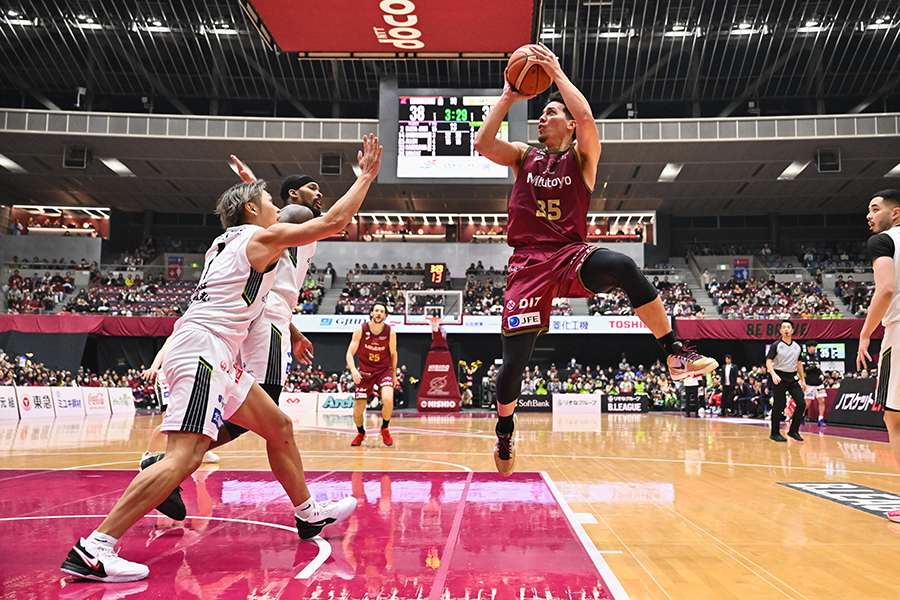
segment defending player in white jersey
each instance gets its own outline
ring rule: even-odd
[[[201,464],[202,458],[226,417],[265,438],[270,467],[292,502],[299,534],[304,540],[315,536],[327,525],[344,519],[354,511],[357,502],[352,496],[337,502],[316,502],[306,485],[300,454],[295,443],[291,421],[252,378],[234,367],[234,360],[252,322],[261,313],[267,295],[274,282],[274,270],[285,249],[305,245],[340,232],[358,210],[379,169],[382,151],[373,135],[364,138],[364,151],[359,152],[360,175],[348,193],[324,216],[301,225],[277,223],[279,212],[262,182],[235,185],[220,198],[216,208],[226,230],[207,252],[205,269],[187,312],[179,320],[162,366],[170,385],[170,404],[162,429],[168,432],[166,459],[158,462],[139,473],[98,528],[73,546],[61,568],[67,574],[100,581],[123,582],[141,580],[150,573],[147,566],[119,558],[113,548],[119,538]]]
[[[900,209],[900,189],[887,189],[876,193],[869,202],[867,218],[870,229],[874,234],[868,241],[868,251],[873,266],[875,287],[868,311],[860,336],[857,358],[857,369],[865,368],[872,359],[868,351],[871,336],[880,322],[885,327],[884,336],[882,341],[876,390],[875,405],[884,408],[884,421],[889,433],[890,445],[896,461],[900,464],[900,284]],[[900,522],[900,511],[894,510],[885,515],[892,521]],[[893,346],[898,346],[898,355],[893,353]]]

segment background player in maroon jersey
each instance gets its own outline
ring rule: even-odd
[[[397,364],[396,333],[384,322],[387,315],[386,304],[376,301],[370,312],[370,321],[359,326],[354,332],[346,356],[346,361],[356,387],[354,407],[354,420],[358,433],[352,442],[351,446],[359,446],[366,437],[364,424],[366,404],[373,393],[379,393],[382,403],[382,418],[381,434],[385,444],[390,447],[393,442],[389,430],[389,425],[392,414],[394,388],[397,384],[396,372]],[[356,368],[354,354],[359,356],[359,369]]]
[[[538,123],[539,141],[547,147],[543,151],[521,142],[509,142],[496,138],[503,118],[514,102],[534,97],[518,93],[506,82],[500,99],[488,114],[474,141],[476,150],[494,162],[512,168],[516,178],[508,207],[508,242],[515,250],[509,261],[509,273],[503,317],[503,364],[498,375],[498,440],[493,454],[498,471],[509,476],[515,465],[514,412],[523,372],[532,354],[536,337],[548,330],[553,297],[585,297],[617,287],[625,291],[635,311],[659,341],[668,356],[667,362],[673,380],[709,372],[718,366],[717,362],[683,347],[676,338],[657,292],[629,256],[586,244],[586,218],[601,150],[599,135],[589,103],[562,71],[558,59],[545,45],[532,45],[537,61],[555,82],[559,91],[551,95]]]

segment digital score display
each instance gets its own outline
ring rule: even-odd
[[[816,348],[819,358],[826,361],[845,360],[845,343],[829,343],[827,344],[818,344]]]
[[[474,147],[475,135],[491,108],[499,100],[497,96],[442,95],[399,95],[397,173],[398,179],[452,179],[457,178],[480,179],[496,179],[509,177],[509,167],[498,165],[477,153]],[[497,135],[501,139],[509,141],[509,122],[505,118]]]
[[[424,285],[431,287],[442,287],[446,286],[448,275],[447,267],[445,263],[427,263],[424,265],[425,275]]]

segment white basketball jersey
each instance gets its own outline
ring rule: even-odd
[[[897,282],[900,282],[900,226],[896,226],[883,232],[891,237],[894,243],[894,253],[893,257],[894,265],[894,273],[895,289],[888,308],[882,320],[882,324],[886,327],[889,325],[900,321],[900,290],[897,289]]]
[[[291,311],[296,307],[300,291],[303,286],[311,260],[316,248],[316,242],[307,245],[286,249],[279,260],[276,270],[275,281],[270,290],[286,302]]]
[[[217,238],[206,253],[204,271],[199,283],[192,295],[189,308],[176,324],[175,331],[183,327],[200,327],[208,330],[224,341],[236,355],[241,344],[246,336],[250,324],[263,310],[267,296],[275,280],[275,265],[264,274],[253,269],[249,262],[246,251],[248,243],[255,232],[264,229],[255,225],[243,225],[230,228]]]

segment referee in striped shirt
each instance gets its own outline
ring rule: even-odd
[[[792,340],[794,329],[792,321],[786,319],[781,322],[780,328],[781,338],[770,346],[766,359],[766,365],[773,388],[773,408],[771,414],[771,430],[770,439],[777,442],[787,442],[786,438],[780,434],[780,425],[786,405],[786,394],[790,394],[796,404],[791,421],[788,436],[798,441],[804,441],[798,432],[806,407],[804,396],[806,385],[802,362],[800,358],[801,346]]]

